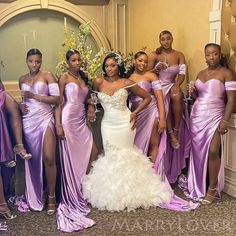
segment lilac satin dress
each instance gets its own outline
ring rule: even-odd
[[[151,103],[138,114],[136,122],[136,133],[134,143],[138,148],[142,150],[145,155],[148,155],[148,152],[151,135],[155,119],[159,119],[159,112],[157,108],[156,98],[155,98],[153,90],[157,90],[162,89],[161,83],[158,79],[157,81],[151,83],[147,81],[142,81],[137,84],[144,89],[150,94],[152,98]],[[165,181],[167,185],[171,188],[165,174],[164,160],[166,156],[167,142],[166,135],[165,131],[161,136],[158,153],[154,165],[156,171],[163,181]],[[198,207],[198,205],[180,198],[173,194],[173,195],[169,203],[161,204],[161,207],[177,211],[189,211],[194,209]],[[130,99],[132,103],[131,110],[135,110],[136,108],[143,99],[139,97],[131,94]]]
[[[25,193],[28,206],[35,211],[42,211],[44,206],[42,197],[43,195],[43,145],[45,133],[49,128],[55,135],[54,116],[52,106],[48,104],[34,100],[36,99],[25,98],[24,103],[28,106],[29,112],[23,116],[23,128],[27,149],[32,155],[31,159],[25,162],[25,169],[26,189]],[[35,94],[39,94],[42,96],[59,96],[58,84],[56,83],[47,84],[46,82],[41,81],[37,81],[31,86],[25,83],[21,83],[21,90],[25,91],[29,91]]]
[[[158,111],[156,99],[153,91],[156,90],[161,90],[162,88],[161,83],[158,79],[157,81],[151,83],[147,81],[142,81],[138,83],[139,86],[145,90],[150,94],[152,99],[150,104],[138,114],[136,122],[136,133],[134,143],[137,147],[141,149],[145,155],[148,155],[149,146],[150,142],[151,134],[155,120],[156,119],[160,120],[159,119],[159,111]],[[159,151],[156,160],[156,162],[163,162],[163,158],[164,154],[166,151],[166,132],[164,132],[161,136],[161,138],[159,146]],[[134,95],[130,95],[130,100],[132,104],[131,109],[132,111],[135,110],[142,100],[143,99],[139,97]],[[162,170],[161,172],[157,171],[161,176],[165,174]]]
[[[65,101],[62,108],[62,123],[66,140],[60,140],[59,143],[62,177],[61,182],[61,200],[57,212],[57,221],[58,229],[65,232],[69,232],[78,231],[90,227],[96,223],[93,221],[85,216],[91,211],[87,205],[87,202],[84,198],[81,189],[81,182],[86,173],[91,153],[93,142],[92,134],[86,123],[85,106],[85,102],[88,92],[88,88],[86,87],[82,88],[73,82],[68,82],[65,87]]]
[[[191,142],[189,128],[189,118],[187,106],[187,103],[183,104],[184,108],[184,112],[182,116],[180,125],[179,130],[179,137],[180,149],[173,149],[167,136],[167,147],[166,154],[164,160],[164,165],[161,166],[157,163],[155,163],[155,169],[159,169],[162,166],[165,171],[165,175],[170,183],[174,183],[177,181],[178,177],[181,173],[181,171],[186,165],[186,158],[188,158],[190,150]],[[166,69],[159,72],[159,77],[162,86],[165,104],[166,116],[169,112],[170,100],[170,90],[174,84],[176,76],[180,73],[179,65],[175,64],[170,66]],[[161,172],[163,170],[158,170]]]
[[[210,144],[214,134],[217,129],[222,118],[224,113],[225,107],[225,90],[236,90],[236,82],[232,81],[223,83],[219,80],[215,79],[212,79],[204,83],[197,79],[195,83],[195,86],[198,92],[198,96],[193,106],[190,119],[190,124],[192,140],[192,146],[190,156],[190,160],[187,184],[188,196],[194,199],[198,200],[206,195],[207,184],[206,180],[208,164],[208,153]],[[223,134],[221,137],[221,164],[218,177],[218,183],[217,188],[218,196],[220,196],[220,192],[223,190],[224,184],[224,155],[223,144]]]
[[[0,162],[1,164],[5,162],[7,162],[13,160],[13,155],[12,146],[8,130],[6,119],[5,102],[6,96],[6,92],[0,89]]]

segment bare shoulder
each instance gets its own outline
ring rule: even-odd
[[[144,76],[148,77],[149,81],[154,81],[158,79],[158,78],[157,74],[151,71],[149,71],[145,73]]]
[[[135,84],[135,82],[130,79],[120,79],[121,81],[124,85],[125,86],[129,86]]]
[[[185,57],[183,53],[179,51],[175,50],[175,53],[176,55],[180,61],[185,59]]]
[[[23,75],[18,79],[19,83],[23,83],[28,79],[29,75],[28,74],[24,74],[26,75]]]
[[[42,71],[41,74],[42,77],[49,83],[53,83],[57,82],[57,80],[54,75],[50,72],[46,71]]]
[[[221,70],[224,75],[225,81],[235,81],[236,79],[236,77],[235,72],[230,69],[229,69],[225,67],[221,67]]]
[[[65,73],[64,73],[60,76],[58,80],[59,84],[62,84],[60,85],[65,84],[66,84],[68,79],[68,75],[66,71]]]
[[[156,59],[157,57],[157,53],[154,51],[152,52],[148,55],[148,58],[151,58]]]
[[[104,80],[104,77],[97,77],[93,82],[94,85],[98,86],[102,84]]]

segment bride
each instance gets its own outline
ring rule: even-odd
[[[105,58],[103,64],[104,77],[98,78],[94,81],[94,87],[97,92],[98,97],[104,109],[104,114],[101,125],[101,129],[104,148],[104,154],[100,156],[97,161],[93,162],[93,167],[88,175],[86,175],[83,181],[83,192],[85,197],[92,205],[92,206],[101,210],[120,211],[127,209],[129,211],[140,207],[144,208],[148,208],[152,206],[160,206],[163,204],[169,203],[173,195],[173,192],[169,185],[161,180],[152,167],[152,163],[133,145],[135,133],[135,120],[138,113],[150,103],[151,98],[145,91],[136,85],[130,79],[123,79],[124,73],[124,66],[122,58],[117,53],[110,53]],[[127,107],[127,98],[129,90],[144,100],[139,105],[132,113]]]

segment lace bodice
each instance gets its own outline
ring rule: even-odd
[[[120,110],[125,110],[127,109],[127,105],[126,100],[127,102],[128,93],[126,89],[124,88],[122,88],[118,90],[112,95],[109,95],[103,92],[98,92],[98,97],[104,109],[106,110],[106,108],[114,108]]]

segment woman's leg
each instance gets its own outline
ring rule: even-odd
[[[217,130],[214,135],[210,144],[208,155],[208,170],[209,182],[209,186],[207,192],[207,193],[204,199],[205,201],[205,203],[211,203],[215,200],[214,199],[216,193],[216,189],[218,182],[218,177],[221,163],[220,154],[221,140],[220,135]]]
[[[6,218],[7,219],[12,219],[16,218],[16,215],[13,215],[8,207],[7,203],[4,196],[3,185],[1,173],[0,174],[0,214]]]
[[[7,111],[9,114],[10,118],[10,122],[11,126],[14,136],[16,144],[15,148],[14,146],[14,151],[15,153],[20,155],[23,159],[29,159],[33,156],[29,153],[26,153],[26,151],[23,144],[23,139],[22,122],[19,110],[18,105],[14,99],[10,96],[7,93],[6,95],[5,106]]]
[[[48,191],[48,212],[47,210],[48,215],[51,215],[55,213],[56,207],[55,190],[57,169],[56,164],[56,139],[55,135],[51,129],[52,128],[48,127],[45,134],[43,144],[43,159],[45,167]]]
[[[183,111],[183,98],[181,89],[179,87],[179,90],[174,93],[171,91],[170,93],[171,105],[172,103],[171,107],[174,120],[174,125],[173,129],[176,137],[178,140],[178,136],[181,119]]]
[[[89,163],[88,162],[87,174],[88,174],[91,168],[91,166],[92,162],[96,160],[99,153],[97,147],[95,143],[93,142],[91,153]]]
[[[151,156],[151,160],[154,164],[156,160],[156,159],[159,149],[160,140],[161,136],[158,132],[159,123],[157,119],[156,119],[153,126],[150,139],[148,154],[148,156]]]
[[[167,117],[167,132],[169,136],[170,140],[170,141],[172,148],[177,149],[181,146],[180,145],[177,137],[175,133],[177,133],[173,131],[172,124],[172,114],[173,116],[172,109],[172,105],[170,102],[169,107],[169,109]]]

